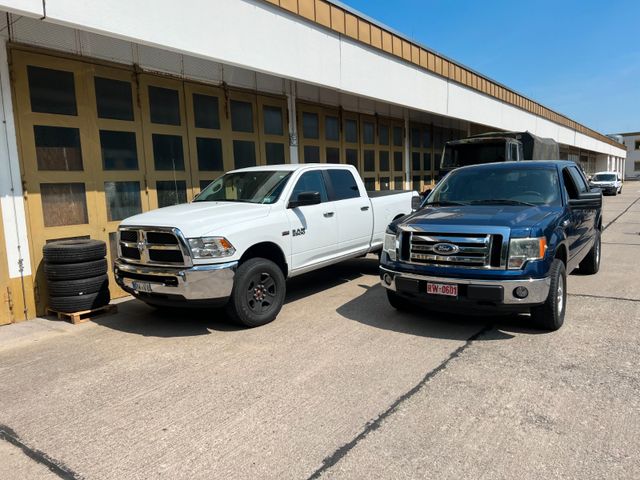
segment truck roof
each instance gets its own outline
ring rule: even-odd
[[[356,168],[349,164],[335,163],[304,163],[300,164],[287,164],[267,165],[255,166],[231,170],[229,173],[241,171],[260,171],[264,170],[269,171],[294,171],[305,168],[316,168],[339,167],[352,169]]]
[[[497,168],[508,169],[524,169],[533,167],[536,168],[554,168],[566,166],[577,165],[575,162],[567,160],[527,160],[523,161],[508,161],[471,165],[460,167],[456,169],[493,169]]]

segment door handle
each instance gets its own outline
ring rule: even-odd
[[[325,212],[323,213],[324,217],[328,218],[333,217],[335,212]]]
[[[361,206],[361,211],[365,211],[369,210],[370,207],[368,206],[363,206],[362,208]]]

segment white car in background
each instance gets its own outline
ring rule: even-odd
[[[616,195],[622,192],[622,179],[620,174],[616,172],[609,172],[605,171],[594,174],[590,181],[591,186],[599,188],[602,190],[603,194],[611,194]]]

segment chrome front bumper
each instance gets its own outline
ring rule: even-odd
[[[186,300],[219,300],[228,298],[231,294],[235,273],[238,263],[237,261],[224,263],[180,268],[154,267],[130,264],[117,260],[114,269],[115,278],[119,286],[135,296],[149,295],[154,296],[171,296],[175,298],[182,297]]]
[[[550,285],[551,281],[550,277],[539,279],[505,280],[485,280],[439,277],[425,276],[407,273],[397,272],[380,266],[381,276],[381,283],[383,287],[391,290],[396,291],[396,279],[400,277],[414,280],[439,283],[490,286],[502,287],[504,293],[503,304],[508,305],[531,305],[544,303],[549,293]],[[526,298],[518,298],[513,295],[514,289],[521,286],[526,287],[529,293]]]

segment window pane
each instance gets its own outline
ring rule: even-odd
[[[148,88],[149,95],[150,113],[151,122],[159,124],[176,125],[180,125],[179,95],[177,90],[169,89],[160,87],[150,86]]]
[[[31,108],[33,112],[50,113],[68,115],[77,115],[77,111],[75,93],[74,74],[70,72],[37,67],[29,65],[27,68]]]
[[[385,151],[381,151],[379,155],[380,169],[381,172],[385,172],[389,171],[389,152]]]
[[[422,131],[422,144],[423,148],[430,148],[431,146],[431,135],[430,128],[424,128]]]
[[[105,170],[138,170],[138,163],[135,132],[127,132],[100,130],[100,138],[103,168]]]
[[[417,171],[421,170],[420,159],[420,153],[418,152],[412,152],[412,170]]]
[[[201,191],[209,185],[213,180],[200,180],[199,185]]]
[[[390,190],[390,181],[389,177],[380,177],[379,181],[380,183],[380,190]]]
[[[393,142],[394,146],[403,146],[403,136],[402,127],[396,126],[397,127],[393,127]]]
[[[320,162],[320,148],[316,146],[305,146],[304,149],[304,160],[303,158],[304,163],[316,163]]]
[[[431,182],[431,175],[429,174],[423,176],[423,180],[425,184],[430,184]]]
[[[124,181],[116,182],[112,181],[104,183],[106,201],[109,221],[123,220],[128,217],[132,216],[141,212],[140,183],[136,181]]]
[[[402,171],[404,170],[403,165],[403,153],[401,152],[394,152],[394,170],[397,171]]]
[[[356,198],[360,196],[359,190],[356,182],[352,174],[348,170],[342,169],[328,169],[327,171],[332,183],[335,199],[336,200],[340,200],[352,198]]]
[[[364,171],[371,172],[375,172],[375,152],[371,150],[367,150],[365,151],[364,152]]]
[[[353,165],[354,167],[358,168],[358,160],[357,162],[358,155],[358,151],[354,149],[346,149],[346,163],[349,164]]]
[[[197,128],[216,129],[220,129],[219,108],[218,98],[214,96],[199,94],[193,94],[194,123]]]
[[[429,153],[424,153],[423,156],[423,169],[429,171],[431,170],[431,154]]]
[[[38,170],[79,171],[83,170],[82,154],[81,150],[79,129],[75,128],[42,126],[34,126],[34,132]]]
[[[419,148],[421,145],[421,133],[419,128],[412,128],[411,131],[411,146],[415,148]]]
[[[379,144],[382,145],[389,145],[389,127],[385,125],[380,125],[379,128]]]
[[[264,126],[264,133],[268,135],[280,135],[280,136],[284,134],[283,123],[283,117],[282,108],[275,106],[263,106]]]
[[[303,174],[297,182],[291,194],[290,200],[297,201],[299,194],[303,192],[320,192],[321,202],[328,202],[328,196],[323,176],[321,171],[312,171]]]
[[[251,103],[232,99],[230,103],[231,109],[232,130],[238,132],[253,132],[253,112]]]
[[[338,141],[339,139],[339,121],[338,117],[332,116],[325,116],[325,140]]]
[[[186,181],[157,181],[156,186],[158,201],[158,206],[161,207],[175,205],[187,202],[186,191]]]
[[[366,144],[371,144],[375,143],[374,126],[374,124],[370,122],[363,122],[363,143]]]
[[[351,143],[358,143],[358,137],[357,120],[347,119],[345,122],[345,141]]]
[[[421,191],[420,186],[420,177],[418,176],[413,176],[412,179],[412,189],[419,192]]]
[[[70,225],[87,224],[88,220],[85,190],[85,183],[46,183],[40,185],[41,198],[44,222],[45,227],[50,227]]]
[[[327,147],[326,150],[326,159],[327,163],[340,163],[340,157],[339,148],[333,147]]]
[[[274,143],[268,142],[265,144],[266,154],[266,161],[267,165],[284,164],[285,162],[285,145],[282,143]]]
[[[365,188],[367,191],[372,191],[376,190],[375,182],[375,178],[364,178],[364,182]]]
[[[395,178],[394,176],[394,189],[399,190],[405,189],[404,188],[403,179],[404,178],[400,176],[396,176]]]
[[[220,139],[212,138],[207,138],[197,137],[196,141],[198,164],[198,169],[201,171],[224,171],[223,164],[222,143]]]
[[[182,137],[174,135],[153,134],[152,138],[155,170],[177,170],[184,171],[184,162],[182,142]]]
[[[234,165],[235,168],[242,168],[254,166],[256,165],[255,143],[252,141],[244,141],[234,140],[233,143]]]
[[[94,82],[98,115],[99,118],[125,120],[134,121],[132,94],[131,86],[130,82],[98,77],[94,77]]]
[[[303,116],[302,121],[303,125],[303,137],[309,139],[319,139],[319,124],[318,115],[315,113],[303,112]]]

